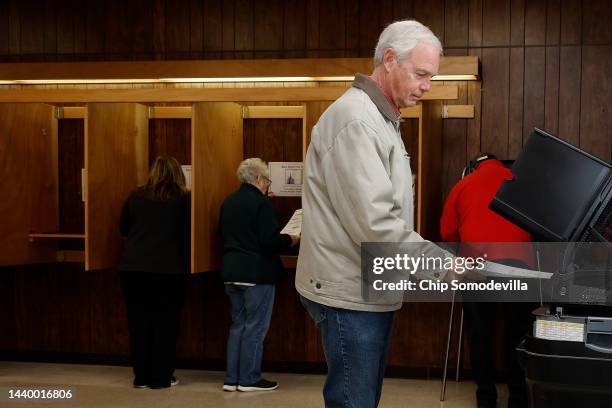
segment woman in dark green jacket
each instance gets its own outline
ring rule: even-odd
[[[227,369],[223,389],[227,391],[251,391],[272,390],[278,387],[278,383],[261,378],[261,363],[263,352],[263,342],[270,323],[274,297],[275,285],[283,275],[283,269],[280,259],[279,252],[294,245],[299,241],[299,237],[280,233],[280,227],[273,207],[267,197],[267,192],[270,182],[267,164],[258,158],[251,158],[243,161],[236,172],[241,183],[239,190],[229,195],[222,204],[220,215],[220,231],[223,241],[223,259],[222,276],[232,307],[232,317],[233,323],[230,329],[227,348]]]

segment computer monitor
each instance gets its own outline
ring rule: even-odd
[[[512,166],[513,180],[504,181],[489,207],[496,212],[532,234],[535,240],[544,241],[581,241],[588,234],[587,230],[597,223],[593,218],[604,216],[609,209],[609,205],[612,194],[612,166],[580,149],[554,136],[536,128],[529,137],[522,151]]]

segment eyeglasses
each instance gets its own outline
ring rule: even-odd
[[[259,176],[264,179],[268,184],[271,184],[271,180],[267,177],[262,175]]]

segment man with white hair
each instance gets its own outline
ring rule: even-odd
[[[416,21],[399,21],[388,26],[381,34],[375,50],[374,69],[370,76],[356,74],[352,87],[326,110],[314,128],[306,157],[303,191],[303,225],[296,277],[296,288],[306,309],[315,321],[321,332],[328,370],[323,392],[326,407],[377,407],[380,398],[394,311],[401,307],[402,297],[375,301],[364,300],[361,290],[361,242],[423,242],[422,238],[414,231],[413,196],[410,162],[400,134],[400,108],[415,106],[431,86],[431,79],[438,71],[442,47],[440,41],[427,27]]]

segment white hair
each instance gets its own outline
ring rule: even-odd
[[[374,62],[375,67],[381,64],[385,50],[391,48],[396,52],[397,57],[400,62],[414,49],[419,42],[422,42],[436,46],[440,51],[440,55],[443,55],[442,45],[440,41],[432,31],[426,26],[415,20],[401,20],[393,23],[387,26],[381,34],[375,49]]]
[[[249,158],[242,161],[239,166],[236,173],[238,178],[241,183],[246,183],[253,184],[256,180],[258,176],[268,177],[269,173],[267,164],[259,158]]]

